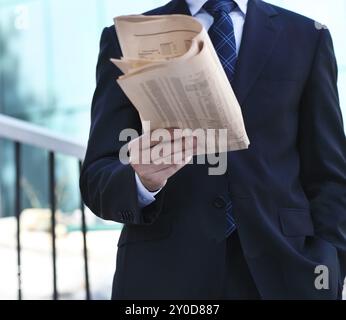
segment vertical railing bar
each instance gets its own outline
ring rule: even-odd
[[[54,152],[49,152],[49,186],[50,194],[51,216],[51,225],[52,247],[52,251],[53,273],[53,299],[56,300],[58,299],[57,278],[56,254],[56,203],[55,188],[56,184],[55,177],[55,156]]]
[[[83,250],[84,264],[85,284],[86,296],[86,300],[91,300],[90,286],[89,277],[88,253],[87,246],[87,229],[85,213],[85,207],[82,198],[81,199],[80,207],[81,211],[82,226],[83,244]],[[79,162],[79,172],[81,173],[82,166],[82,162],[80,160]]]
[[[17,230],[16,231],[17,253],[17,263],[18,295],[18,300],[22,300],[22,283],[21,260],[21,236],[20,238],[21,232],[20,224],[21,206],[21,150],[21,145],[19,142],[15,142],[15,162],[16,168],[15,203],[16,225]]]

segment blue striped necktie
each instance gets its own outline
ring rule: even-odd
[[[210,0],[205,3],[203,7],[210,15],[214,17],[214,22],[210,28],[208,33],[214,46],[223,67],[231,83],[234,76],[237,58],[236,43],[233,23],[230,14],[238,5],[232,0]]]
[[[208,0],[203,7],[208,13],[214,17],[214,22],[209,31],[209,35],[221,62],[222,65],[230,82],[232,82],[234,76],[237,57],[236,45],[233,22],[229,14],[238,6],[233,0]],[[232,203],[230,200],[226,206],[226,237],[228,237],[235,231],[236,227],[232,211]]]

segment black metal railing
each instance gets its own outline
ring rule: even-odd
[[[51,226],[50,230],[52,243],[52,261],[53,283],[53,295],[52,293],[53,300],[59,300],[59,294],[57,282],[57,260],[56,237],[56,214],[57,208],[55,190],[56,183],[55,172],[56,161],[54,152],[50,151],[49,154],[49,191],[50,199],[51,221]],[[16,223],[17,228],[16,232],[17,246],[17,266],[18,288],[18,299],[22,300],[22,276],[21,269],[22,271],[21,250],[21,225],[20,221],[21,209],[21,185],[20,183],[22,175],[21,164],[21,143],[15,141],[15,159],[16,171],[15,201]],[[83,253],[84,267],[85,289],[85,296],[87,300],[91,299],[89,276],[87,240],[87,229],[84,204],[81,199],[80,207],[81,211],[81,229],[83,236]],[[82,164],[80,160],[78,163],[80,170]]]
[[[18,300],[22,300],[22,284],[21,261],[21,236],[20,238],[21,230],[20,224],[21,204],[21,186],[20,182],[21,176],[21,144],[17,142],[15,144],[15,162],[16,168],[15,201],[15,207],[16,221],[17,231],[16,235],[17,245],[17,268],[18,290]]]
[[[55,174],[56,164],[56,153],[62,153],[62,154],[75,157],[78,162],[79,170],[80,171],[85,150],[84,146],[53,134],[48,131],[24,122],[6,116],[0,115],[0,138],[4,138],[13,142],[15,146],[15,204],[16,230],[17,272],[18,300],[22,300],[23,296],[22,279],[22,255],[21,232],[21,215],[22,209],[21,205],[22,193],[21,183],[22,175],[22,145],[28,145],[35,146],[48,151],[49,154],[48,161],[49,193],[51,217],[50,231],[51,237],[51,244],[53,283],[52,299],[59,300],[59,292],[57,274],[57,249],[56,220],[57,204],[55,191],[56,187],[56,178]],[[81,229],[83,240],[84,279],[85,283],[85,299],[90,300],[91,296],[89,277],[89,271],[87,241],[87,226],[85,212],[85,208],[82,200],[80,201],[81,219]]]

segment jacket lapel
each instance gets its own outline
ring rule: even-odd
[[[233,82],[233,89],[241,106],[242,105],[251,88],[255,83],[266,63],[273,49],[279,34],[281,28],[276,19],[272,19],[279,14],[273,7],[259,0],[249,0],[248,9],[244,26],[242,41],[239,53],[235,76]]]

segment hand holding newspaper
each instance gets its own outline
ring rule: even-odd
[[[204,134],[205,138],[203,143],[199,142],[198,154],[204,154],[247,149],[249,145],[240,107],[206,30],[196,19],[183,15],[173,15],[153,16],[133,15],[114,18],[116,30],[123,55],[122,59],[110,59],[124,74],[117,81],[121,88],[138,111],[142,122],[150,120],[150,129],[143,127],[143,131],[165,128],[176,128],[198,130]]]

